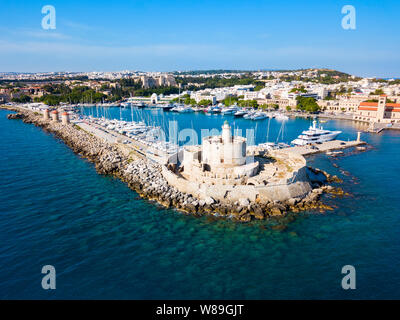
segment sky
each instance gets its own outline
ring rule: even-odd
[[[197,0],[140,0],[87,1],[35,0],[0,0],[0,72],[95,71],[112,71],[125,70],[158,71],[225,69],[253,70],[270,69],[329,68],[365,77],[400,77],[400,0],[323,1],[305,0],[256,1],[250,0]],[[346,5],[353,5],[356,13],[356,23],[354,31],[342,28],[342,7]],[[52,5],[56,11],[56,29],[42,29],[42,7],[46,5]]]

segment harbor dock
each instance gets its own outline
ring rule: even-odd
[[[287,153],[288,152],[293,153],[304,156],[320,153],[331,152],[331,151],[347,149],[348,148],[360,146],[366,144],[366,142],[357,140],[349,141],[335,140],[324,142],[318,144],[300,146],[296,146],[284,148],[277,150],[277,152]]]

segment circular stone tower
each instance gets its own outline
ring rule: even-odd
[[[43,112],[43,119],[45,120],[49,120],[50,118],[50,114],[48,109],[45,109]]]
[[[62,113],[62,124],[66,125],[70,122],[69,119],[69,114],[67,112],[63,112],[65,113]]]
[[[51,115],[52,121],[57,122],[59,119],[58,115],[58,111],[56,110],[55,110],[51,112]]]

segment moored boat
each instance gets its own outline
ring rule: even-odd
[[[297,136],[299,137],[295,139],[290,143],[297,145],[305,145],[313,143],[317,143],[329,141],[333,140],[342,132],[340,131],[336,131],[324,130],[322,126],[318,127],[317,128],[316,121],[315,119],[312,126],[310,126],[308,130],[303,131],[301,135]]]

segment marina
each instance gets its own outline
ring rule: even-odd
[[[213,125],[208,128],[209,132],[218,132],[217,127],[226,120],[232,121],[233,130],[243,135],[251,129],[254,133],[254,140],[249,146],[249,151],[264,154],[279,148],[280,152],[290,152],[303,156],[352,148],[365,144],[357,133],[357,140],[352,140],[350,136],[347,140],[333,140],[336,136],[341,135],[341,131],[324,130],[318,127],[315,119],[311,120],[311,124],[307,130],[303,130],[302,134],[290,143],[287,135],[296,132],[290,126],[291,120],[287,116],[274,112],[249,112],[236,107],[226,108],[227,112],[223,113],[219,107],[209,108],[206,112],[195,112],[190,107],[179,105],[167,110],[160,108],[148,106],[134,106],[128,103],[125,108],[114,106],[101,107],[97,105],[81,106],[77,109],[72,109],[79,112],[70,111],[71,122],[94,134],[98,137],[110,143],[124,144],[126,149],[130,149],[143,156],[148,157],[157,163],[164,164],[175,159],[182,158],[183,144],[198,145],[205,136],[201,134],[205,127],[199,127],[199,123],[203,125],[205,120]],[[178,136],[170,136],[171,125],[176,125],[176,128],[193,130],[189,143]],[[248,115],[237,119],[234,114],[241,111]],[[205,116],[210,114],[215,116],[211,118]],[[255,120],[255,127],[250,120]],[[23,108],[31,109],[29,105]],[[186,127],[190,122],[190,128]],[[186,126],[181,125],[186,122]]]

